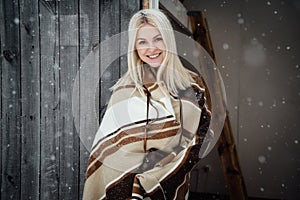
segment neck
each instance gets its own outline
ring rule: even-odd
[[[156,75],[157,77],[157,72],[158,68],[154,68],[147,64],[143,64],[143,83],[147,84],[148,83],[152,83],[156,82],[157,78]]]

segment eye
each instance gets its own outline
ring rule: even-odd
[[[137,44],[140,45],[142,45],[146,44],[146,41],[142,40],[139,40]]]
[[[158,37],[154,39],[156,40],[154,41],[158,42],[163,40],[163,38],[162,37]]]

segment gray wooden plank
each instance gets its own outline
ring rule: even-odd
[[[123,32],[128,30],[128,26],[131,16],[141,9],[142,9],[142,5],[140,0],[132,0],[130,1],[120,1],[120,32]],[[127,54],[123,55],[121,55],[120,62],[120,75],[123,75],[127,70]],[[123,48],[127,49],[128,39],[129,38],[121,38],[120,49],[124,49]]]
[[[101,70],[100,72],[101,76],[101,80],[100,93],[101,91],[100,100],[100,104],[102,109],[109,100],[110,96],[109,88],[118,80],[120,72],[120,64],[119,59],[115,60],[112,64],[108,66],[104,66],[103,58],[107,59],[114,56],[115,54],[119,54],[119,52],[114,52],[114,46],[119,46],[120,44],[118,40],[115,40],[110,48],[109,46],[102,52],[100,52],[100,61]],[[101,42],[107,40],[114,35],[120,33],[120,7],[119,0],[113,0],[111,1],[101,1],[100,20],[100,28],[101,26],[100,34],[100,38]]]
[[[80,156],[79,189],[79,199],[82,199],[86,171],[88,159],[90,151],[90,146],[93,140],[93,138],[98,128],[99,123],[97,119],[97,110],[99,110],[99,106],[94,106],[99,100],[99,90],[93,89],[99,80],[100,74],[99,68],[94,65],[94,61],[91,57],[99,59],[99,51],[92,47],[99,43],[99,15],[100,13],[99,0],[94,0],[87,4],[84,0],[80,0],[80,19],[82,19],[79,24],[80,28],[80,38],[85,37],[86,30],[89,33],[87,41],[80,39],[80,62],[81,64],[79,77],[80,81],[79,90],[79,104],[77,112],[80,116],[78,120],[74,122],[80,125],[77,127],[77,131],[79,131],[81,141],[80,146]],[[90,71],[90,64],[95,66]]]
[[[4,56],[2,60],[1,87],[2,102],[1,103],[1,119],[2,123],[1,132],[1,144],[2,148],[1,154],[2,164],[1,183],[1,190],[0,199],[20,199],[20,178],[21,174],[20,173],[21,161],[20,157],[21,143],[20,139],[21,133],[21,110],[20,97],[21,93],[20,84],[20,46],[19,28],[20,24],[19,15],[19,8],[18,1],[3,0],[1,3],[1,24],[0,26],[2,38],[2,52]]]
[[[40,61],[39,52],[39,48],[38,5],[38,0],[20,0],[20,20],[22,24],[20,32],[21,39],[21,68],[22,112],[22,149],[21,156],[22,154],[21,165],[21,199],[39,199],[39,190],[40,154],[40,82],[39,59]]]
[[[59,4],[59,22],[60,54],[59,65],[61,69],[60,74],[60,109],[59,117],[60,121],[59,126],[59,130],[61,134],[60,139],[60,170],[59,174],[60,178],[59,189],[59,199],[78,199],[79,171],[79,139],[73,122],[72,105],[72,93],[73,85],[79,66],[79,24],[78,1],[76,0],[72,1],[61,1]]]
[[[40,198],[43,199],[55,200],[59,199],[59,187],[58,185],[60,181],[59,172],[59,147],[60,133],[58,128],[59,120],[58,113],[59,115],[59,70],[58,59],[59,55],[58,46],[58,22],[56,5],[50,5],[49,2],[44,1],[40,1],[40,43],[41,65],[41,132],[41,168]]]
[[[5,45],[3,44],[4,32],[4,26],[3,28],[4,22],[3,8],[3,4],[1,1],[0,6],[0,27],[0,94],[2,94],[2,68],[4,60],[3,55],[2,45]],[[1,176],[0,181],[0,191],[1,193],[5,192],[2,190],[2,175],[3,177],[2,168],[2,154],[3,144],[2,140],[3,136],[2,133],[4,122],[3,124],[2,107],[2,99],[3,95],[1,95],[0,98],[0,131],[1,129],[0,136],[0,172]]]

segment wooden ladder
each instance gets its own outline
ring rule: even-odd
[[[229,194],[231,200],[242,200],[247,199],[247,193],[246,188],[239,161],[230,123],[228,111],[226,111],[226,116],[224,126],[221,134],[217,143],[218,151],[220,157],[223,173]],[[210,35],[207,21],[204,15],[201,11],[190,11],[186,14],[188,14],[190,20],[190,24],[192,29],[193,39],[201,44],[201,45],[208,53],[213,59],[216,63],[216,59],[213,48]],[[220,98],[219,103],[224,103]]]

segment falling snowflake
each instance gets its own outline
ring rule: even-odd
[[[238,20],[238,24],[244,24],[244,19],[243,18],[239,18]]]
[[[14,21],[15,24],[19,24],[20,22],[21,21],[17,18],[15,18]]]
[[[253,105],[252,104],[252,98],[251,97],[247,97],[247,99],[246,99],[249,106]]]
[[[258,161],[263,164],[264,163],[266,163],[266,157],[262,155],[261,154],[258,158]]]
[[[271,148],[273,147],[269,146],[266,148],[270,151],[273,149]]]
[[[229,48],[229,44],[225,43],[223,43],[223,48],[224,50],[228,50]]]
[[[55,155],[51,155],[50,159],[53,161],[55,160]]]

